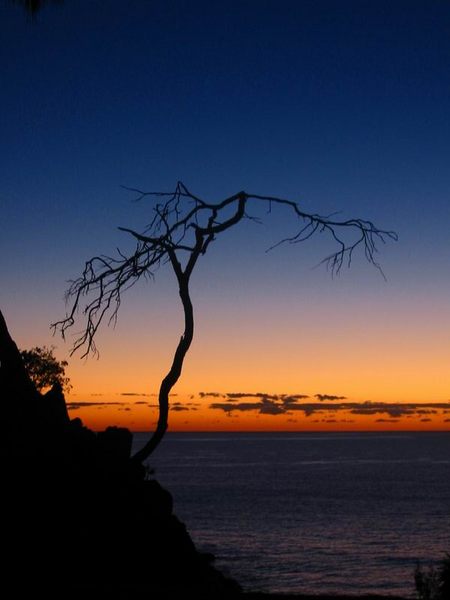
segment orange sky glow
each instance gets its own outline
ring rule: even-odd
[[[169,431],[257,430],[316,431],[391,430],[450,430],[450,351],[448,324],[441,318],[448,310],[443,299],[434,302],[434,311],[424,312],[421,293],[407,299],[387,286],[355,301],[345,299],[345,286],[337,280],[328,283],[334,294],[329,297],[315,297],[307,289],[300,301],[295,293],[274,297],[274,293],[263,294],[251,290],[234,292],[238,297],[220,297],[223,288],[218,288],[209,304],[196,298],[196,328],[193,342],[185,361],[183,372],[171,398]],[[182,328],[182,317],[176,294],[166,288],[150,302],[148,297],[133,299],[122,309],[116,328],[103,328],[98,337],[99,358],[80,359],[78,354],[69,357],[71,338],[65,343],[48,333],[48,321],[11,318],[8,324],[20,348],[56,344],[56,358],[69,360],[67,372],[74,388],[66,398],[72,418],[79,417],[91,428],[99,430],[111,425],[124,426],[136,431],[150,430],[157,420],[157,396],[160,381],[167,371]],[[283,396],[305,396],[289,406],[283,406]],[[336,396],[332,401],[320,401],[315,395]],[[258,304],[254,303],[254,293],[258,293]],[[317,405],[307,410],[301,409],[306,405]]]
[[[352,409],[330,410],[319,406],[310,417],[297,410],[278,415],[260,414],[259,409],[243,412],[237,410],[227,414],[221,410],[209,408],[210,402],[193,402],[189,397],[181,400],[177,395],[173,400],[173,408],[170,413],[170,431],[339,431],[414,430],[435,431],[450,430],[450,402],[447,409],[441,403],[437,406],[416,407],[408,415],[392,417],[381,408],[379,413],[367,415],[352,414]],[[69,409],[71,418],[80,417],[84,423],[94,429],[100,430],[111,425],[124,426],[136,431],[150,430],[156,425],[157,409],[146,404],[127,403],[121,405],[123,398],[115,400],[119,404],[90,405],[78,407],[76,400]],[[149,403],[156,404],[156,398],[152,398]]]
[[[249,430],[323,431],[382,430],[450,430],[450,345],[441,324],[422,314],[420,299],[401,310],[388,295],[387,299],[354,305],[348,311],[321,300],[305,307],[296,305],[294,300],[284,299],[281,310],[270,312],[270,298],[247,310],[241,305],[238,310],[221,306],[220,321],[212,310],[199,311],[194,340],[186,358],[182,376],[172,392],[169,431]],[[137,322],[133,308],[124,310],[115,329],[104,329],[99,339],[100,359],[79,360],[76,356],[69,358],[68,373],[75,388],[67,398],[72,418],[78,416],[93,429],[101,429],[109,425],[122,425],[136,431],[150,430],[156,422],[159,382],[166,372],[181,328],[181,317],[176,300]],[[283,396],[306,396],[284,408]],[[316,395],[337,396],[332,401],[319,400]],[[304,405],[313,405],[311,410],[302,410]],[[368,309],[372,314],[370,321],[366,318]],[[395,317],[388,310],[395,310]]]
[[[365,292],[364,287],[357,301],[346,297],[345,282],[327,280],[327,284],[332,292],[328,297],[314,295],[314,286],[305,287],[300,298],[294,291],[278,296],[272,290],[234,288],[225,282],[210,293],[208,302],[194,296],[196,311],[196,328],[193,342],[185,361],[183,372],[171,398],[169,431],[259,430],[314,431],[390,430],[450,430],[450,330],[445,316],[448,311],[444,298],[432,301],[420,293],[406,297],[392,284]],[[61,308],[56,300],[49,316],[43,310],[38,319],[5,314],[12,334],[20,348],[54,344],[56,358],[69,360],[67,371],[74,389],[66,397],[72,419],[79,416],[90,428],[99,430],[111,425],[124,426],[136,431],[150,430],[156,422],[159,384],[169,366],[182,329],[182,315],[175,290],[153,287],[153,295],[129,296],[115,328],[103,327],[98,336],[99,358],[80,359],[79,354],[69,355],[72,337],[65,343],[48,332],[48,321]],[[305,395],[289,406],[283,405],[283,397]],[[315,395],[336,396],[332,401],[321,401]],[[424,302],[434,309],[424,312]],[[304,405],[317,405],[305,411]]]

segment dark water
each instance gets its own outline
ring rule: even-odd
[[[186,524],[198,548],[216,554],[216,566],[235,577],[247,590],[317,593],[386,593],[409,596],[414,593],[413,572],[417,561],[427,564],[442,558],[445,551],[450,551],[450,433],[298,433],[169,433],[149,463],[156,477],[173,494],[176,513]],[[145,438],[136,433],[136,443]]]

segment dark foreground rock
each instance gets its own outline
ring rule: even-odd
[[[98,434],[86,428],[79,419],[69,420],[62,391],[56,387],[46,397],[36,392],[20,362],[18,350],[7,330],[5,322],[0,312],[0,394],[3,418],[1,442],[2,498],[1,532],[3,589],[11,590],[6,597],[15,598],[53,597],[62,598],[211,598],[226,599],[240,594],[240,587],[214,568],[210,556],[197,551],[185,527],[173,513],[171,495],[154,480],[147,478],[144,467],[130,458],[132,435],[125,429],[110,428]]]
[[[56,386],[46,395],[39,394],[25,372],[18,349],[10,336],[0,311],[0,398],[2,409],[0,465],[2,482],[1,525],[1,590],[4,598],[112,599],[130,600],[139,599],[176,599],[223,600],[239,597],[251,600],[346,600],[353,597],[262,594],[242,594],[239,585],[215,569],[210,556],[197,551],[185,527],[173,513],[171,494],[154,480],[148,478],[142,465],[130,459],[132,436],[126,429],[110,428],[97,434],[84,426],[79,419],[69,420],[62,390]],[[367,600],[381,600],[382,597],[361,597]]]
[[[57,593],[61,598],[95,592],[105,597],[177,597],[188,593],[201,598],[226,598],[238,592],[238,586],[221,575],[210,563],[210,557],[198,553],[184,525],[173,515],[171,495],[154,480],[147,480],[138,465],[105,458],[103,445],[97,443],[100,438],[77,422],[71,422],[59,441],[51,440],[58,454],[39,453],[13,458],[3,456],[3,501],[2,549],[5,556],[6,577],[12,578],[17,595]]]

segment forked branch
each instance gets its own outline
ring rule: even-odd
[[[274,205],[286,209],[298,223],[297,231],[270,247],[269,251],[283,244],[295,244],[306,241],[318,233],[327,233],[336,246],[336,250],[322,261],[333,274],[338,274],[344,265],[350,267],[355,251],[361,248],[368,262],[381,271],[375,257],[378,243],[397,239],[395,232],[378,229],[371,221],[359,219],[340,220],[304,212],[297,202],[276,197],[252,194],[242,191],[218,202],[206,201],[191,193],[183,183],[178,182],[174,192],[145,192],[132,188],[126,188],[138,195],[137,200],[149,197],[154,200],[151,223],[141,232],[121,227],[136,240],[136,248],[129,256],[117,251],[116,257],[96,256],[86,262],[82,275],[72,282],[66,294],[66,300],[69,307],[66,317],[51,326],[65,337],[80,311],[86,321],[81,333],[75,340],[72,352],[83,348],[83,356],[97,352],[95,338],[102,321],[115,322],[124,292],[142,278],[153,278],[158,267],[169,262],[177,279],[185,317],[185,328],[175,353],[171,368],[161,384],[159,396],[159,416],[157,428],[146,446],[133,457],[140,461],[145,460],[157,446],[167,429],[170,392],[180,376],[185,356],[192,341],[194,329],[193,309],[189,293],[189,280],[199,257],[204,255],[216,236],[246,219],[256,220],[251,209],[262,203],[268,204],[269,214]]]

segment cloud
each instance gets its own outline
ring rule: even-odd
[[[382,423],[398,423],[399,421],[399,419],[392,419],[380,418],[375,420],[377,421],[375,422]]]
[[[239,411],[243,412],[250,411],[257,411],[261,414],[269,414],[273,415],[286,414],[290,414],[292,410],[302,410],[307,417],[314,412],[316,406],[322,409],[322,405],[313,405],[314,409],[309,405],[285,404],[276,402],[266,398],[264,398],[257,402],[223,403],[212,403],[208,408],[222,410],[228,414],[234,411]]]
[[[410,404],[406,405],[386,403],[364,403],[362,406],[354,408],[350,411],[352,414],[367,415],[373,415],[383,413],[388,414],[391,418],[401,417],[407,415],[413,415],[416,411],[416,407]]]
[[[170,410],[175,412],[179,412],[193,410],[197,410],[197,408],[191,403],[184,404],[180,402],[175,402],[170,406]]]
[[[248,403],[239,403],[235,404],[227,403],[214,403],[210,404],[209,408],[214,409],[218,409],[222,410],[226,413],[230,413],[233,411],[244,411],[259,410],[263,404],[260,402],[250,402]]]
[[[234,392],[230,393],[223,394],[229,401],[234,401],[239,399],[250,398],[256,398],[274,400],[278,400],[280,396],[259,392],[254,393],[242,392]]]
[[[326,394],[315,394],[315,398],[322,402],[325,401],[343,400],[348,399],[344,396],[332,395]]]
[[[77,401],[73,402],[66,402],[67,409],[73,409],[71,410],[96,406],[103,406],[101,407],[110,406],[124,406],[130,403],[126,402],[111,402],[89,401]]]
[[[278,404],[268,399],[263,399],[261,403],[260,414],[264,414],[277,415],[286,413],[285,407]]]
[[[131,403],[129,402],[111,401],[107,402],[97,401],[75,401],[71,402],[66,402],[67,409],[70,411],[73,411],[81,409],[88,408],[104,409],[108,407],[115,407],[119,410],[125,410],[125,409],[121,407],[132,407],[138,404],[142,404],[152,408],[158,408],[158,404],[153,404],[144,401]],[[132,408],[127,408],[126,410],[132,410]]]
[[[145,393],[127,392],[120,392],[119,395],[122,396],[132,396],[145,397],[156,396],[156,394]]]
[[[306,417],[308,417],[315,413],[321,413],[326,412],[327,408],[319,404],[306,404],[302,405],[293,405],[289,406],[289,410],[303,411]],[[331,410],[335,410],[337,408],[334,406],[332,406]]]
[[[117,392],[114,394],[121,396],[128,396],[149,397],[156,397],[160,394],[156,393],[147,393],[127,392]],[[172,397],[177,396],[179,395],[175,393],[171,393],[170,396]]]
[[[225,393],[213,392],[199,392],[199,397],[202,398],[210,397],[215,398],[222,398],[229,402],[235,402],[239,400],[250,398],[255,398],[263,400],[266,399],[276,401],[281,401],[285,403],[293,403],[299,400],[309,398],[309,396],[305,394],[271,394],[263,392],[229,392]]]
[[[309,396],[304,394],[297,394],[293,395],[281,396],[281,400],[285,405],[289,405],[297,402],[300,400],[309,398]]]
[[[393,422],[386,419],[385,414],[390,419],[397,419],[428,414],[436,414],[448,408],[449,403],[395,403],[349,402],[329,403],[322,401],[318,403],[307,403],[285,402],[285,396],[276,396],[277,400],[273,400],[264,396],[260,398],[254,394],[259,400],[251,402],[221,402],[209,404],[211,409],[221,410],[225,413],[255,411],[261,414],[270,414],[274,415],[285,414],[291,414],[295,411],[301,411],[307,417],[317,413],[336,413],[345,411],[355,415],[379,416],[386,422]]]

